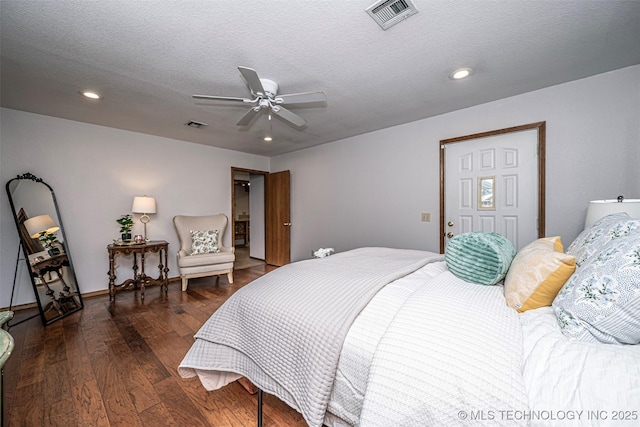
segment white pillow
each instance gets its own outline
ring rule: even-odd
[[[576,271],[559,293],[552,304],[563,332],[569,338],[586,341],[597,341],[616,344],[640,344],[640,230],[628,235],[611,240],[598,252],[589,257]]]
[[[504,283],[504,293],[507,305],[521,312],[551,305],[557,294],[574,272],[576,268],[573,256],[564,254],[560,236],[537,239],[520,250],[512,261]]]
[[[218,243],[219,230],[205,230],[201,231],[197,230],[190,230],[192,241],[191,255],[194,255],[220,252]]]
[[[640,230],[640,220],[631,218],[626,212],[622,212],[603,217],[579,234],[566,251],[567,254],[575,257],[575,262],[578,267],[584,263],[592,256],[600,251],[604,245],[611,241],[628,235],[636,230]]]

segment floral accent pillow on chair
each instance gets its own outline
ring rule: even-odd
[[[219,230],[205,230],[201,231],[197,230],[190,230],[192,241],[191,255],[214,253],[220,252],[218,241],[219,234]]]

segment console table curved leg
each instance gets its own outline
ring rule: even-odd
[[[164,249],[164,260],[165,258],[164,265],[165,265],[164,272],[164,281],[165,295],[169,294],[168,293],[168,274],[169,270],[168,265],[168,249]]]
[[[115,283],[116,277],[114,269],[115,265],[114,264],[114,254],[110,251],[109,258],[109,270],[107,274],[108,274],[109,278],[109,300],[111,301],[115,299]]]
[[[141,290],[141,300],[144,301],[145,285],[147,278],[146,279],[145,268],[145,254],[143,251],[141,254],[141,273],[139,277],[139,282]],[[135,257],[135,252],[134,254],[134,259]]]

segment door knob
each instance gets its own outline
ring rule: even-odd
[[[283,223],[284,226],[288,226],[289,226],[289,227],[293,224],[289,222],[287,222]]]
[[[454,226],[454,222],[453,221],[450,221],[446,224],[450,227],[453,227]]]
[[[450,232],[449,232],[445,235],[449,238],[452,238],[454,235],[454,233]]]

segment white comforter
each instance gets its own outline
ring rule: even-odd
[[[435,262],[427,265],[413,273],[389,284],[380,291],[354,321],[346,337],[341,353],[329,404],[328,411],[340,419],[327,419],[327,424],[335,427],[347,425],[354,426],[358,424],[366,391],[370,367],[378,344],[389,324],[410,295],[433,278],[446,270],[445,262]]]
[[[447,271],[444,262],[432,262],[413,273],[383,287],[353,322],[342,348],[328,406],[329,417],[324,422],[344,421],[350,425],[376,426],[535,425],[637,425],[640,407],[640,346],[613,346],[570,342],[560,332],[553,311],[549,308],[534,310],[520,315],[506,306],[501,286],[481,286],[462,281]],[[209,390],[219,387],[239,376],[235,372],[247,375],[255,372],[231,367],[210,371],[184,361],[180,373],[189,365]],[[287,401],[286,393],[265,387]],[[272,356],[271,362],[281,360]]]
[[[505,425],[530,424],[534,426],[640,426],[640,346],[625,346],[571,341],[561,333],[553,308],[546,307],[517,315],[518,324],[513,324],[514,312],[509,311],[509,331],[503,331],[515,352],[522,351],[522,360],[509,350],[508,354],[518,373],[511,370],[513,384],[501,390],[508,406],[488,396],[495,404],[473,403],[478,394],[465,404],[459,399],[483,382],[482,376],[494,377],[492,370],[504,373],[500,360],[493,360],[492,353],[504,362],[498,347],[484,336],[494,324],[482,315],[477,325],[468,322],[467,304],[481,310],[504,312],[501,286],[488,288],[464,283],[447,272],[444,263],[433,263],[383,288],[355,321],[345,341],[339,363],[326,421],[328,426],[381,425]],[[465,319],[451,330],[439,324],[438,318],[451,319]],[[466,342],[470,346],[462,354],[456,347]],[[427,308],[430,292],[436,307]],[[481,296],[476,300],[468,290],[480,292]],[[526,398],[521,395],[521,381],[524,380]],[[425,295],[421,302],[413,301],[420,293]],[[439,409],[438,405],[449,407],[449,414]],[[486,387],[496,383],[494,378],[489,378]],[[454,381],[442,381],[445,377],[453,375]],[[516,393],[511,399],[506,391],[510,389]],[[401,313],[413,305],[412,313]],[[476,355],[472,352],[474,348],[482,350]],[[429,342],[439,342],[438,346],[430,346]],[[478,383],[467,387],[474,378]]]
[[[238,374],[245,376],[262,389],[279,397],[291,406],[300,411],[309,425],[320,426],[326,410],[340,353],[344,339],[353,321],[379,290],[392,281],[409,274],[430,262],[442,260],[442,256],[431,252],[382,248],[360,248],[322,259],[303,261],[287,265],[261,277],[237,292],[218,309],[196,334],[196,340],[181,363],[178,370],[183,377],[199,376],[207,389],[215,389],[236,378]]]
[[[640,426],[640,345],[620,345],[572,341],[562,334],[553,309],[548,306],[520,314],[524,340],[524,363],[523,372],[528,392],[531,412],[529,413],[532,426]]]
[[[386,330],[377,347],[372,362],[360,420],[360,426],[443,426],[466,425],[489,421],[493,425],[523,425],[527,422],[501,417],[501,413],[528,409],[526,392],[521,372],[522,352],[520,327],[516,313],[505,305],[501,288],[475,285],[457,279],[446,270],[416,290],[403,304]]]

